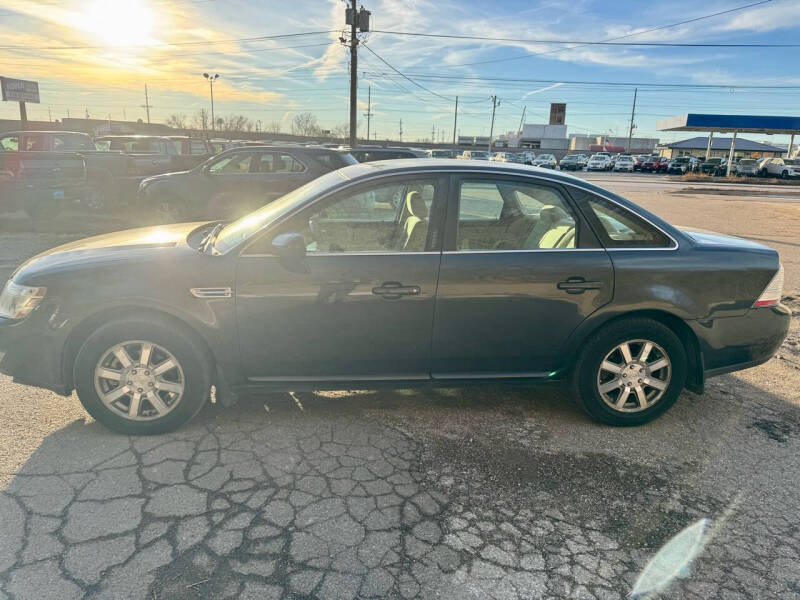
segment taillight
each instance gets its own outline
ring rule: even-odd
[[[780,303],[784,281],[784,270],[781,264],[778,271],[773,277],[753,306],[754,308],[775,306]]]

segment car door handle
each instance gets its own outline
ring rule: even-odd
[[[391,281],[389,282],[384,282],[381,286],[375,287],[371,290],[373,294],[381,296],[385,299],[394,300],[409,295],[420,295],[420,287],[415,285],[407,286],[395,281]]]
[[[571,294],[580,294],[587,290],[596,289],[600,289],[604,287],[604,283],[600,281],[588,281],[581,277],[571,277],[564,281],[557,283],[557,288]]]

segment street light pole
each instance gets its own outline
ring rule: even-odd
[[[208,73],[203,73],[204,78],[209,79],[210,88],[211,110],[211,119],[212,131],[216,130],[215,129],[214,104],[213,87],[213,82],[221,76],[218,74],[211,75]]]

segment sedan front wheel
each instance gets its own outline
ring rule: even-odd
[[[573,379],[576,395],[582,407],[592,419],[611,425],[640,425],[655,419],[671,407],[677,399],[685,384],[687,373],[687,357],[682,342],[668,326],[654,320],[638,318],[618,321],[603,328],[588,341],[576,365]]]
[[[148,319],[138,317],[125,320],[112,321],[96,330],[86,341],[77,356],[74,372],[76,390],[83,406],[97,421],[120,433],[139,435],[157,434],[174,430],[193,418],[205,404],[210,392],[210,361],[196,341],[191,339],[182,329],[158,318]]]

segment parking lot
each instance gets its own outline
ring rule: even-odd
[[[750,238],[777,248],[786,269],[785,301],[795,314],[790,334],[777,356],[762,366],[709,381],[704,396],[685,392],[674,408],[652,424],[636,428],[610,428],[587,421],[561,384],[528,389],[506,387],[278,394],[244,398],[232,410],[210,405],[187,427],[163,437],[132,438],[113,434],[90,419],[75,397],[64,398],[0,378],[0,475],[4,490],[0,495],[0,599],[139,598],[554,598],[621,599],[629,596],[646,564],[671,537],[703,518],[711,521],[700,560],[683,570],[662,598],[787,599],[800,596],[800,499],[795,486],[800,470],[800,187],[687,183],[656,175],[606,173],[578,174],[627,197],[672,222]],[[4,278],[24,258],[56,244],[119,227],[120,220],[67,212],[57,223],[32,222],[23,215],[0,215],[0,275]]]

